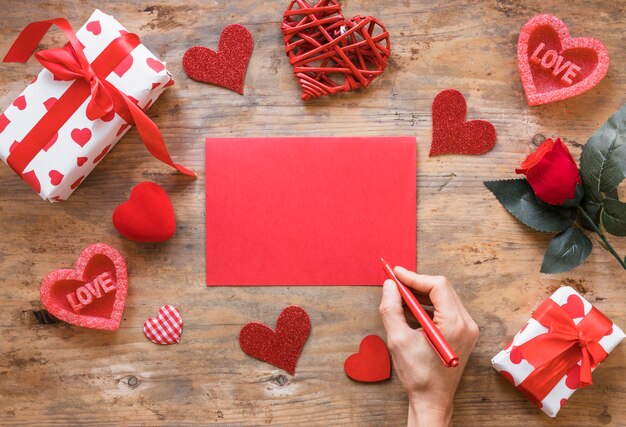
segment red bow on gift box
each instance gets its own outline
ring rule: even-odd
[[[130,98],[105,79],[124,58],[128,56],[140,43],[139,36],[129,33],[123,34],[111,42],[99,56],[90,64],[83,52],[83,47],[68,21],[62,18],[39,21],[29,24],[20,34],[2,62],[26,62],[35,50],[38,44],[52,25],[57,25],[67,36],[69,43],[66,47],[46,50],[35,54],[36,59],[54,75],[55,79],[74,82],[8,156],[7,162],[20,176],[35,156],[87,98],[92,96],[87,108],[87,118],[94,120],[114,111],[128,123],[136,125],[143,142],[154,157],[187,175],[195,176],[195,174],[182,166],[174,163],[168,152],[159,129]]]
[[[541,304],[532,317],[548,329],[548,332],[537,336],[519,346],[523,356],[536,369],[516,387],[535,403],[541,402],[568,372],[581,361],[580,376],[580,388],[592,384],[592,369],[609,355],[598,342],[604,336],[611,332],[613,323],[593,306],[589,312],[577,325],[563,308],[551,299],[547,299]]]

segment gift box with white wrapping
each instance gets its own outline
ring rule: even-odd
[[[16,171],[42,198],[51,201],[59,201],[67,199],[83,180],[113,147],[130,127],[124,119],[114,111],[94,120],[88,119],[87,108],[93,95],[89,96],[75,111],[66,114],[70,117],[57,128],[50,140],[23,163],[25,168]],[[51,72],[44,68],[6,110],[0,116],[0,158],[11,166],[10,157],[12,152],[38,123],[49,120],[48,112],[72,85],[73,81],[58,80]],[[140,42],[106,77],[107,81],[133,101],[145,111],[173,81],[164,64]],[[128,32],[120,23],[111,16],[96,10],[76,35],[90,64],[94,62],[113,41]]]
[[[492,359],[493,367],[544,412],[551,417],[555,417],[565,402],[577,389],[591,384],[591,373],[625,337],[624,332],[572,288],[565,286],[559,289],[539,306],[531,318],[515,336],[509,345]]]

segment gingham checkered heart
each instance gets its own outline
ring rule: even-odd
[[[157,318],[150,318],[145,321],[143,329],[145,336],[154,343],[165,345],[179,343],[182,332],[183,321],[179,312],[174,306],[168,305],[164,305],[158,312]]]

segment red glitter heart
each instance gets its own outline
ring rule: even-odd
[[[350,91],[366,87],[377,77],[383,73],[391,53],[389,35],[384,25],[372,16],[356,16],[346,20],[341,12],[341,7],[336,0],[317,0],[313,6],[306,0],[292,0],[284,14],[281,28],[286,52],[303,92],[301,99],[306,100],[321,96]]]
[[[117,231],[123,236],[129,239],[142,242],[161,242],[167,240],[173,236],[176,230],[176,223],[174,209],[166,191],[156,183],[148,182],[143,182],[133,187],[128,201],[121,204],[114,210],[112,218],[113,224]]]
[[[602,42],[591,38],[571,38],[566,26],[557,16],[545,15],[538,15],[529,20],[523,27],[519,36],[517,49],[518,55],[518,69],[529,105],[540,105],[576,96],[590,89],[599,83],[607,73],[610,61],[607,49]]]
[[[433,124],[432,143],[429,156],[434,156],[445,154],[482,154],[488,151],[496,144],[496,132],[494,126],[487,121],[479,120],[465,121],[466,115],[466,100],[458,90],[448,89],[437,94],[432,105],[432,120]]]
[[[227,88],[240,94],[244,93],[244,81],[254,42],[251,34],[247,28],[238,24],[230,24],[221,33],[217,52],[206,47],[196,46],[187,50],[183,57],[183,69],[189,77],[195,80],[216,85]]]
[[[288,306],[281,313],[278,318],[275,331],[265,325],[258,323],[248,323],[242,328],[239,338],[240,346],[245,353],[255,358],[266,362],[285,370],[294,376],[297,362],[301,351],[308,337],[311,325],[309,317],[305,310],[297,306]]]
[[[41,285],[40,292],[41,300],[46,309],[53,315],[61,320],[74,325],[89,328],[107,330],[115,330],[119,328],[126,299],[128,286],[126,265],[120,253],[115,248],[99,243],[90,246],[83,250],[78,259],[74,269],[63,269],[54,271],[47,275]]]
[[[344,369],[348,377],[354,380],[364,382],[376,382],[385,380],[391,377],[391,364],[388,350],[384,341],[378,335],[368,335],[361,341],[358,353],[350,355],[344,362]]]

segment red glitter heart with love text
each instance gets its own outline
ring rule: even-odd
[[[278,318],[275,331],[265,325],[258,323],[248,323],[242,328],[239,338],[240,346],[245,353],[255,358],[266,362],[285,370],[290,374],[294,375],[297,362],[303,347],[308,337],[311,325],[309,317],[305,310],[297,306],[288,306],[281,313]]]
[[[307,100],[321,96],[345,92],[367,87],[374,79],[382,74],[391,55],[389,33],[381,22],[370,16],[356,16],[346,20],[342,14],[340,5],[334,0],[320,0],[312,6],[307,0],[292,0],[284,14],[281,28],[287,55],[303,91],[301,98]]]

